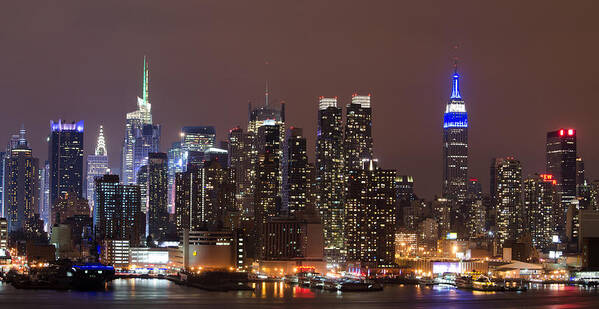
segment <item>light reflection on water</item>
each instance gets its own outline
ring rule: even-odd
[[[0,283],[0,308],[17,308],[40,309],[40,304],[44,307],[51,306],[73,309],[85,303],[85,309],[99,308],[106,309],[116,304],[119,308],[130,306],[164,308],[226,307],[230,309],[253,307],[258,308],[271,304],[293,304],[293,308],[321,309],[333,307],[348,309],[369,307],[386,308],[412,307],[416,304],[420,307],[445,307],[449,308],[470,307],[527,307],[552,306],[559,307],[565,304],[588,307],[599,301],[599,293],[597,289],[580,288],[566,285],[539,285],[524,293],[504,292],[480,292],[456,289],[451,287],[435,286],[388,285],[380,292],[358,293],[347,293],[316,290],[295,285],[289,285],[283,282],[253,283],[254,291],[210,292],[190,287],[180,286],[166,280],[150,279],[120,279],[112,282],[106,291],[98,292],[17,290],[10,286]]]

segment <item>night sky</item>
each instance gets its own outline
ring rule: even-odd
[[[1,146],[24,123],[33,152],[42,162],[47,156],[47,138],[50,119],[86,120],[85,153],[92,153],[100,123],[104,124],[111,167],[119,167],[126,113],[136,109],[136,96],[140,95],[143,54],[149,54],[151,65],[151,99],[154,122],[163,125],[162,150],[166,151],[183,125],[215,125],[220,141],[234,125],[247,126],[247,101],[263,104],[264,82],[269,78],[273,101],[286,100],[287,124],[302,127],[309,140],[309,154],[313,158],[318,96],[337,96],[344,107],[354,91],[372,93],[374,152],[382,166],[415,176],[417,194],[430,199],[441,190],[442,115],[451,90],[452,56],[460,56],[461,91],[470,117],[470,176],[480,177],[487,192],[491,157],[513,155],[523,161],[524,175],[544,170],[544,145],[546,131],[568,126],[578,129],[578,148],[585,161],[589,180],[599,176],[599,166],[594,162],[599,154],[599,125],[596,120],[599,112],[599,1],[244,1],[5,1],[0,12],[0,58]]]

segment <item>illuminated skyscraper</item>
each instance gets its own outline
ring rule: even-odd
[[[282,181],[282,209],[289,214],[293,214],[304,209],[308,200],[308,188],[309,184],[308,173],[308,159],[306,147],[306,139],[301,128],[289,127],[283,147]]]
[[[330,262],[335,262],[335,257],[339,257],[344,246],[344,210],[343,206],[344,186],[344,164],[345,160],[343,148],[343,134],[342,109],[337,106],[337,98],[331,98],[319,97],[318,122],[316,146],[315,179],[317,191],[316,196],[317,207],[323,222],[325,249],[325,254]]]
[[[148,156],[149,152],[158,152],[160,141],[160,125],[152,125],[151,105],[149,95],[149,69],[146,57],[144,55],[144,60],[142,90],[142,98],[138,97],[137,100],[138,110],[126,114],[126,129],[122,153],[121,181],[126,184],[136,183],[138,169],[147,164]]]
[[[459,203],[463,202],[466,197],[466,184],[468,172],[468,119],[465,104],[459,91],[459,76],[456,69],[453,75],[453,83],[452,92],[444,114],[443,133],[443,196],[455,202]]]
[[[83,183],[84,171],[83,173],[84,121],[70,123],[66,123],[59,120],[57,123],[51,121],[51,132],[48,141],[49,146],[48,159],[50,166],[50,203],[52,207],[59,196],[66,193],[75,194],[79,197],[83,197]]]
[[[396,199],[397,194],[395,183],[396,171],[379,169],[376,160],[364,159],[362,168],[352,170],[348,178],[348,188],[345,207],[346,214],[345,219],[345,229],[347,256],[347,261],[361,262],[371,266],[392,266],[395,262],[395,239]]]
[[[38,201],[39,205],[39,210],[40,218],[44,221],[45,225],[45,231],[49,231],[51,228],[50,224],[51,220],[50,190],[50,163],[46,160],[43,167],[40,168],[39,187],[39,197]]]
[[[119,184],[119,179],[118,175],[104,175],[95,179],[96,193],[96,206],[93,211],[93,220],[94,234],[97,242],[105,239],[120,240],[129,240],[132,245],[139,245],[145,230],[143,223],[143,215],[140,209],[140,193],[139,186],[135,185],[125,185]]]
[[[536,249],[544,250],[549,248],[552,241],[552,236],[555,232],[554,210],[558,208],[560,204],[556,189],[557,180],[553,179],[553,175],[545,174],[536,174],[525,178],[523,188],[523,201],[526,214],[525,231],[529,232],[532,238],[532,242]]]
[[[556,212],[556,222],[559,236],[565,236],[566,222],[566,213],[569,206],[576,198],[577,168],[576,158],[577,156],[576,130],[572,129],[562,129],[555,131],[547,132],[546,155],[546,173],[553,175],[557,183],[557,191],[561,198],[561,209]]]
[[[185,153],[193,151],[198,152],[203,152],[210,148],[216,147],[216,132],[213,126],[187,126],[182,128],[180,135],[181,135],[181,148],[184,153],[183,156],[185,160],[186,156]],[[184,167],[186,163],[184,159]]]
[[[228,172],[217,160],[212,161],[206,161],[198,165],[190,165],[186,172],[176,173],[176,193],[175,210],[177,227],[180,232],[185,229],[196,230],[215,230],[223,226],[224,217],[227,210],[231,210],[234,204],[232,183],[229,182],[228,176]]]
[[[254,186],[254,219],[258,240],[258,244],[257,251],[258,257],[263,258],[264,251],[263,230],[264,225],[270,217],[274,217],[279,215],[280,207],[280,197],[279,193],[280,185],[279,181],[280,173],[278,157],[276,153],[270,152],[264,152],[259,156],[256,168],[256,176]]]
[[[228,141],[229,153],[229,164],[230,172],[236,188],[235,191],[236,208],[241,211],[242,217],[247,218],[252,217],[254,212],[253,205],[253,186],[252,182],[254,178],[253,174],[255,170],[252,164],[252,150],[254,142],[254,138],[253,134],[247,134],[239,127],[235,127],[229,131]]]
[[[496,171],[496,178],[497,214],[497,231],[499,239],[502,244],[507,240],[514,240],[523,232],[523,222],[525,214],[522,202],[522,168],[519,160],[512,157],[502,158],[497,160]]]
[[[148,204],[147,215],[148,235],[152,236],[155,241],[165,236],[168,226],[169,219],[168,212],[168,180],[167,155],[164,153],[149,153],[148,165],[147,194],[147,206]]]
[[[4,197],[5,213],[8,223],[8,231],[11,232],[21,231],[26,233],[35,231],[35,215],[38,211],[37,207],[38,181],[38,159],[32,156],[32,152],[25,137],[25,129],[21,128],[18,143],[18,144],[11,146],[10,155],[6,160],[5,171],[5,192]]]
[[[101,125],[94,155],[88,155],[87,158],[87,178],[86,176],[87,184],[86,196],[89,205],[93,212],[93,210],[95,203],[95,187],[94,178],[102,176],[109,173],[108,158],[105,141],[103,133],[103,128]]]
[[[175,197],[175,183],[176,173],[184,172],[183,159],[183,152],[181,146],[181,142],[174,142],[167,152],[168,164],[168,189],[169,213],[174,213]]]
[[[346,119],[344,137],[345,166],[346,172],[355,169],[361,169],[362,159],[371,159],[373,155],[372,136],[372,121],[371,98],[370,94],[366,96],[362,96],[357,94],[353,94],[351,103],[346,106]]]

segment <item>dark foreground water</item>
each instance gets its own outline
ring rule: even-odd
[[[247,308],[274,308],[281,307],[326,309],[333,308],[457,308],[599,308],[599,290],[560,285],[552,285],[540,286],[523,293],[507,292],[476,292],[439,287],[430,287],[386,285],[384,291],[365,293],[341,293],[312,290],[280,283],[258,283],[255,291],[231,292],[208,292],[194,288],[179,286],[165,280],[151,279],[120,279],[112,282],[108,291],[100,292],[15,290],[12,286],[0,283],[0,308],[26,308],[30,309],[51,308],[83,309],[100,308],[210,308],[226,309]]]

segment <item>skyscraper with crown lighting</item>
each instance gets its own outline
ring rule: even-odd
[[[456,69],[452,77],[452,91],[449,102],[447,103],[444,115],[443,128],[443,179],[442,188],[443,196],[457,203],[462,203],[466,197],[467,187],[468,163],[468,118],[465,103],[459,91],[459,76]]]
[[[83,163],[84,121],[68,123],[60,120],[57,122],[51,121],[51,131],[48,140],[49,149],[48,154],[48,160],[50,164],[50,177],[49,181],[50,189],[50,206],[53,207],[56,200],[62,195],[66,193],[75,194],[79,197],[83,197]]]
[[[94,179],[102,176],[109,173],[108,160],[108,156],[107,152],[106,145],[103,133],[103,128],[101,125],[94,155],[88,155],[87,158],[86,195],[90,208],[93,210],[95,203],[95,186]]]
[[[160,125],[154,125],[152,121],[151,106],[149,95],[149,65],[146,57],[144,57],[143,77],[142,88],[142,98],[138,97],[137,100],[138,109],[126,114],[126,131],[122,151],[121,174],[121,181],[125,184],[133,184],[137,182],[137,175],[140,168],[148,163],[148,153],[159,151],[160,137],[161,134]]]

